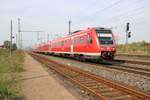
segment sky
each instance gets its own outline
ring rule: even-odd
[[[86,29],[89,27],[104,27],[111,28],[116,38],[117,43],[121,44],[125,43],[125,39],[126,33],[125,34],[126,23],[129,22],[130,24],[131,38],[129,38],[129,43],[141,41],[146,40],[144,41],[150,42],[150,0],[0,0],[0,44],[3,44],[4,40],[9,40],[10,34],[10,20],[14,21],[13,22],[13,36],[15,37],[12,42],[16,42],[16,34],[18,34],[18,27],[17,22],[19,17],[21,20],[21,30],[30,31],[43,31],[39,33],[39,41],[37,38],[37,32],[21,32],[22,36],[23,46],[34,46],[42,42],[46,42],[48,39],[48,33],[49,35],[49,40],[69,34],[68,33],[68,21],[71,20],[71,31],[82,30]]]

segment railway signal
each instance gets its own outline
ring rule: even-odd
[[[129,31],[129,27],[130,23],[128,22],[126,26],[126,31]]]
[[[128,48],[128,38],[131,38],[131,32],[129,32],[130,28],[130,23],[128,21],[126,24],[126,52]]]
[[[126,38],[130,38],[131,36],[131,32],[129,32],[130,27],[130,23],[128,22],[126,25]]]
[[[128,32],[128,38],[132,37],[131,36],[131,32]]]

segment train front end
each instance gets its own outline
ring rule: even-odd
[[[102,28],[98,28],[97,27],[96,32],[100,46],[101,56],[101,58],[105,59],[109,59],[110,60],[114,59],[115,54],[116,50],[116,48],[115,39],[113,34],[111,30],[112,29]]]

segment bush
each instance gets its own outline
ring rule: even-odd
[[[117,51],[120,52],[137,52],[146,53],[150,53],[150,43],[143,41],[141,42],[134,42],[130,44],[129,43],[127,48],[126,50],[126,45],[121,45],[123,44],[117,45]]]

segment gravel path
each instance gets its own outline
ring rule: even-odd
[[[26,71],[22,73],[22,94],[24,95],[25,99],[26,100],[77,100],[77,98],[72,95],[66,88],[58,83],[53,77],[49,76],[49,73],[44,70],[40,63],[35,60],[30,56],[27,54],[26,54],[24,66]]]

